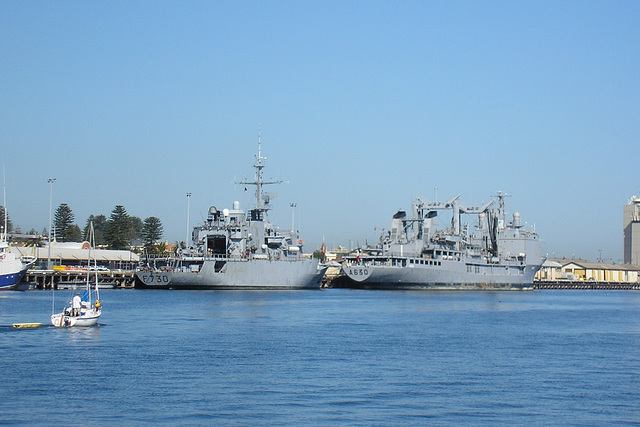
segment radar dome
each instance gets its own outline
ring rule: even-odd
[[[520,213],[518,212],[514,212],[513,217],[513,222],[514,226],[519,227],[520,225]]]

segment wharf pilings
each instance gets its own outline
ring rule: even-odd
[[[33,270],[29,270],[23,279],[22,284],[35,289],[65,289],[84,286],[87,281],[87,271],[80,271]],[[104,288],[133,288],[135,283],[135,271],[131,270],[113,270],[105,271],[91,272],[91,281],[95,281],[95,275],[97,272],[98,280],[98,286]]]
[[[640,283],[636,282],[635,283],[609,282],[588,281],[540,281],[534,282],[533,287],[535,289],[543,290],[547,289],[550,290],[554,289],[579,290],[640,290]]]

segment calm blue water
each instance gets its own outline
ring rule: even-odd
[[[0,423],[39,425],[159,424],[182,425],[417,425],[502,424],[603,425],[640,423],[640,293],[627,291],[451,292],[400,292],[335,290],[288,292],[110,290],[101,292],[104,310],[100,327],[85,329],[57,329],[48,326],[52,291],[6,292],[0,294],[1,403]],[[6,326],[16,322],[43,322],[39,330],[17,330]],[[56,292],[58,304],[70,295],[66,290]]]

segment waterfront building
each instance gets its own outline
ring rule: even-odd
[[[574,282],[579,281],[606,282],[611,283],[638,283],[640,276],[640,266],[628,264],[620,264],[600,262],[593,262],[581,259],[568,259],[548,258],[542,266],[535,279],[543,282],[570,281]]]
[[[623,260],[625,264],[631,264],[640,266],[640,197],[632,196],[629,201],[628,204],[623,207],[623,225],[624,247],[624,256]]]
[[[562,264],[552,259],[545,259],[540,269],[537,273],[535,279],[539,281],[556,281],[562,278]]]

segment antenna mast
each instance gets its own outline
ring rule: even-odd
[[[267,202],[266,204],[262,189],[263,185],[276,184],[282,183],[282,181],[263,181],[262,176],[262,170],[265,166],[266,157],[262,157],[261,152],[261,130],[259,125],[258,140],[258,155],[253,166],[256,170],[254,182],[245,181],[237,182],[238,184],[251,185],[256,185],[256,210],[259,211],[264,212],[270,209]]]

